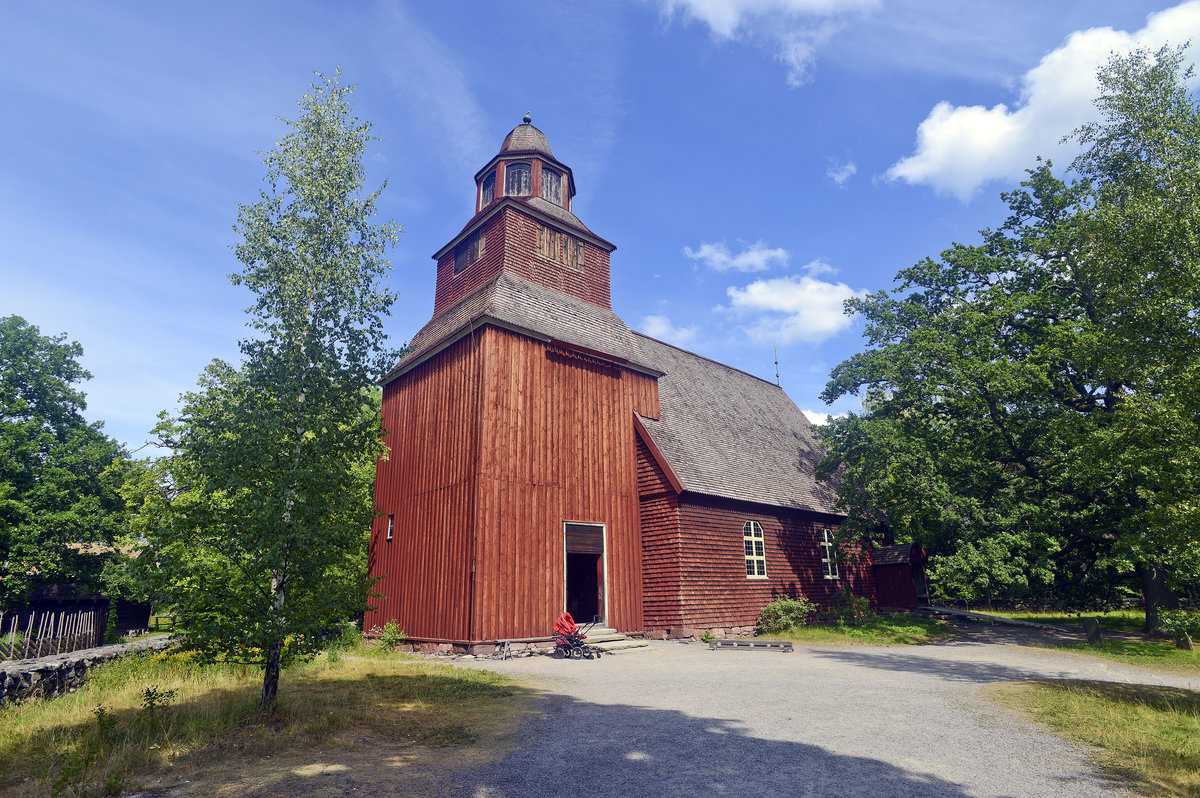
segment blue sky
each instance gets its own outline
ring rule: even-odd
[[[406,230],[390,256],[399,299],[386,326],[398,345],[408,339],[432,313],[435,252],[473,213],[473,176],[527,110],[577,179],[576,215],[617,247],[612,263],[614,309],[630,326],[773,381],[777,345],[782,385],[803,410],[826,414],[858,409],[852,397],[828,408],[817,398],[832,367],[861,348],[861,326],[840,312],[847,295],[888,288],[897,271],[1004,220],[998,193],[1013,187],[1038,154],[1067,165],[1073,150],[1059,140],[1091,115],[1095,68],[1113,51],[1200,38],[1200,1],[1180,5],[1113,0],[971,3],[931,0],[623,0],[582,4],[516,0],[504,3],[26,3],[8,7],[0,31],[0,152],[0,315],[19,314],[48,334],[66,333],[85,348],[90,418],[135,449],[146,440],[159,410],[172,409],[212,357],[236,360],[250,294],[231,285],[236,204],[255,201],[264,171],[261,160],[317,71],[341,70],[358,88],[356,108],[380,136],[367,157],[371,185],[388,180],[380,210]]]

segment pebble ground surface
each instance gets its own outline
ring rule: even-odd
[[[536,795],[607,796],[920,796],[943,798],[966,796],[1129,796],[1123,784],[1101,773],[1084,748],[1066,742],[988,703],[978,693],[988,683],[1028,679],[1091,679],[1200,689],[1200,678],[1138,669],[1077,654],[1018,645],[1062,636],[1051,632],[974,626],[959,639],[916,647],[797,647],[794,653],[712,650],[704,645],[669,642],[593,661],[556,660],[546,657],[470,663],[506,674],[543,691],[535,712],[524,726],[514,752],[496,764],[459,774],[459,786],[448,794],[470,798],[513,798]]]

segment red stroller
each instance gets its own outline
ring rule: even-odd
[[[556,621],[553,628],[555,643],[553,658],[591,659],[600,657],[601,651],[584,642],[587,637],[586,633],[595,625],[596,621],[586,627],[578,626],[569,612],[564,612]]]

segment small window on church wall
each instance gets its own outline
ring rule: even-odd
[[[747,578],[767,578],[765,560],[765,543],[763,530],[758,521],[747,521],[744,525],[743,529],[744,549]]]
[[[494,200],[495,194],[495,174],[491,173],[485,178],[482,184],[480,204],[480,210],[486,207]]]
[[[482,258],[485,252],[485,233],[480,231],[458,245],[455,250],[455,257],[453,273],[457,275]]]
[[[390,541],[394,538],[395,514],[389,514],[387,518],[387,525],[386,540]]]
[[[542,198],[560,206],[562,205],[562,178],[559,172],[544,167],[542,171],[541,194]]]
[[[825,579],[835,580],[839,578],[838,566],[836,556],[836,545],[832,531],[829,529],[823,529],[821,533],[821,543],[819,544],[822,551],[822,561]]]
[[[531,166],[527,163],[511,163],[505,167],[505,196],[528,196],[531,192]]]

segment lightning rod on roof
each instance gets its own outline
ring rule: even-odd
[[[779,367],[778,352],[779,346],[773,347],[775,356],[776,376],[776,381],[777,387],[781,387],[780,382],[780,374]]]

